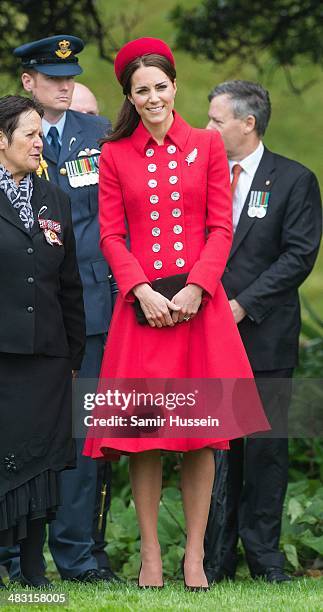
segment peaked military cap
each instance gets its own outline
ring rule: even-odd
[[[33,69],[41,73],[51,76],[56,76],[60,77],[80,75],[83,69],[79,66],[76,54],[82,51],[84,47],[84,42],[80,38],[63,34],[53,36],[24,44],[14,49],[13,54],[17,57],[21,58],[23,68]]]

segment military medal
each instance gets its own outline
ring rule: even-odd
[[[81,151],[78,155],[77,159],[65,162],[65,165],[69,182],[73,188],[97,184],[99,177],[98,173],[99,151],[95,149],[91,150],[87,149]],[[95,151],[95,153],[91,152]]]
[[[256,217],[260,219],[266,216],[270,196],[270,192],[256,191],[251,191],[250,195],[250,199],[248,205],[248,216],[252,218]]]
[[[57,234],[61,232],[61,224],[57,221],[52,220],[48,219],[39,218],[38,220],[40,228],[43,230],[44,236],[47,242],[53,247],[56,243],[58,246],[62,246],[62,242],[59,238]]]
[[[61,226],[60,222],[49,219],[47,219],[39,218],[38,221],[41,229],[46,230],[44,229],[49,229],[57,233],[61,233]]]
[[[54,246],[54,244],[56,244],[60,246],[63,244],[55,232],[49,229],[45,229],[44,231],[44,235],[47,242],[52,246]]]
[[[266,209],[265,207],[261,207],[257,209],[256,214],[257,218],[263,218],[266,214]]]

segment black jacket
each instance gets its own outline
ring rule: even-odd
[[[17,213],[2,191],[0,191],[0,277],[1,287],[0,310],[0,353],[34,354],[67,357],[71,357],[71,368],[80,369],[84,350],[85,334],[85,326],[82,288],[77,265],[69,199],[67,195],[54,185],[35,176],[32,200],[35,221],[31,232],[25,229]],[[42,207],[44,211],[39,217],[59,222],[62,231],[57,234],[63,245],[52,245],[47,242],[38,220],[39,212]]]
[[[301,164],[273,153],[265,149],[250,190],[270,192],[267,214],[262,218],[248,216],[249,194],[244,205],[236,231],[230,255],[223,278],[223,284],[229,299],[236,299],[248,314],[239,325],[239,330],[250,361],[254,371],[274,370],[295,367],[298,359],[298,344],[301,322],[298,289],[311,271],[318,253],[322,229],[322,213],[320,192],[317,180],[313,173]]]

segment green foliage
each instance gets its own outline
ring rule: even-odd
[[[62,33],[71,33],[88,41],[96,41],[102,58],[112,61],[111,54],[105,52],[103,41],[105,33],[96,5],[96,0],[46,0],[22,0],[14,3],[9,0],[2,0],[0,7],[0,56],[2,72],[14,76],[17,71],[17,59],[12,56],[12,49],[22,43]]]
[[[293,439],[289,441],[289,451],[290,461],[289,476],[292,481],[289,485],[284,507],[281,544],[291,567],[295,570],[312,566],[316,563],[320,567],[319,558],[323,553],[323,438],[307,438],[305,439]],[[302,339],[300,353],[300,364],[296,374],[299,378],[308,379],[318,379],[322,377],[323,365],[323,324],[320,318],[315,312],[307,300],[303,298],[303,306],[306,317],[302,326]],[[320,393],[320,385],[318,384],[316,392]],[[311,390],[315,388],[312,383]]]
[[[307,479],[290,484],[288,490],[285,501],[282,528],[281,545],[292,568],[296,570],[312,567],[314,562],[318,564],[320,556],[323,556],[323,487],[320,481]]]
[[[315,311],[307,298],[303,295],[302,300],[303,314],[305,314],[302,323],[302,339],[300,353],[300,365],[297,371],[297,375],[302,378],[318,378],[322,377],[323,367],[323,321]]]
[[[307,569],[318,563],[319,556],[323,556],[323,486],[319,480],[303,479],[289,485],[285,501],[282,527],[281,548],[285,553],[292,570]],[[119,497],[114,497],[112,502],[106,537],[109,544],[109,554],[113,567],[122,573],[126,578],[131,579],[137,577],[140,564],[139,543],[139,534],[133,501],[126,503]],[[184,552],[185,540],[184,519],[180,491],[174,487],[167,487],[163,491],[160,509],[158,530],[163,560],[163,564],[165,576],[171,578],[179,575],[180,562]]]
[[[117,496],[112,499],[110,514],[110,519],[108,523],[106,536],[109,543],[109,556],[114,567],[122,570],[123,575],[128,578],[137,577],[140,564],[139,545],[139,534],[134,505],[132,500],[126,503],[122,498]],[[180,492],[174,487],[164,488],[160,508],[158,529],[164,565],[164,572],[166,576],[174,577],[180,565],[180,561],[183,555],[185,538],[183,513]]]
[[[314,401],[317,407],[323,404],[321,382],[323,367],[323,322],[311,305],[309,301],[303,296],[302,300],[303,312],[302,331],[300,351],[300,363],[296,373],[297,378],[304,379],[303,389],[304,395],[308,394],[308,401]],[[304,475],[311,479],[318,479],[323,483],[323,438],[318,438],[292,439],[289,443],[289,451],[290,461],[289,476],[291,480],[296,481],[304,478]],[[316,427],[319,429],[319,422]],[[306,383],[308,379],[308,388]]]
[[[220,65],[233,57],[236,62],[253,64],[262,73],[268,63],[268,52],[272,64],[280,66],[286,70],[297,63],[301,57],[308,59],[313,64],[321,64],[323,56],[323,12],[321,0],[273,0],[269,3],[265,3],[261,0],[255,0],[251,3],[247,0],[203,0],[199,5],[191,9],[178,6],[172,11],[171,16],[177,28],[177,42],[180,48],[190,51],[195,57],[204,57]],[[292,86],[289,70],[287,76]]]
[[[291,439],[289,442],[289,454],[290,460],[289,475],[290,481],[297,481],[303,479],[304,477],[318,479],[323,483],[323,438],[305,438],[303,439]]]

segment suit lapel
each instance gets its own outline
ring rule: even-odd
[[[32,229],[30,233],[32,236],[40,231],[40,228],[38,220],[39,216],[39,213],[43,207],[46,207],[45,216],[47,219],[49,211],[47,207],[46,188],[46,183],[45,179],[41,179],[34,175],[33,176],[33,192],[32,196],[31,203],[33,209],[34,217],[34,224]]]
[[[250,190],[245,201],[235,233],[229,259],[233,256],[241,243],[243,241],[256,220],[256,217],[249,217],[248,212],[251,191],[271,191],[272,185],[275,179],[275,169],[274,156],[266,147],[252,182]]]
[[[26,234],[32,236],[39,231],[38,217],[38,213],[45,200],[45,190],[41,187],[42,180],[38,178],[34,173],[33,175],[33,192],[31,201],[34,217],[34,224],[31,230],[26,229],[23,224],[16,209],[14,209],[12,205],[1,189],[0,192],[0,216],[8,221]]]
[[[66,120],[63,132],[62,145],[59,157],[58,164],[61,165],[68,159],[75,159],[79,151],[81,150],[84,139],[83,134],[81,128],[74,115],[72,111],[67,111],[66,116]]]
[[[5,194],[0,189],[0,216],[12,224],[25,233],[30,234],[29,230],[26,229],[23,224],[19,217],[18,210],[14,209],[12,205]]]

